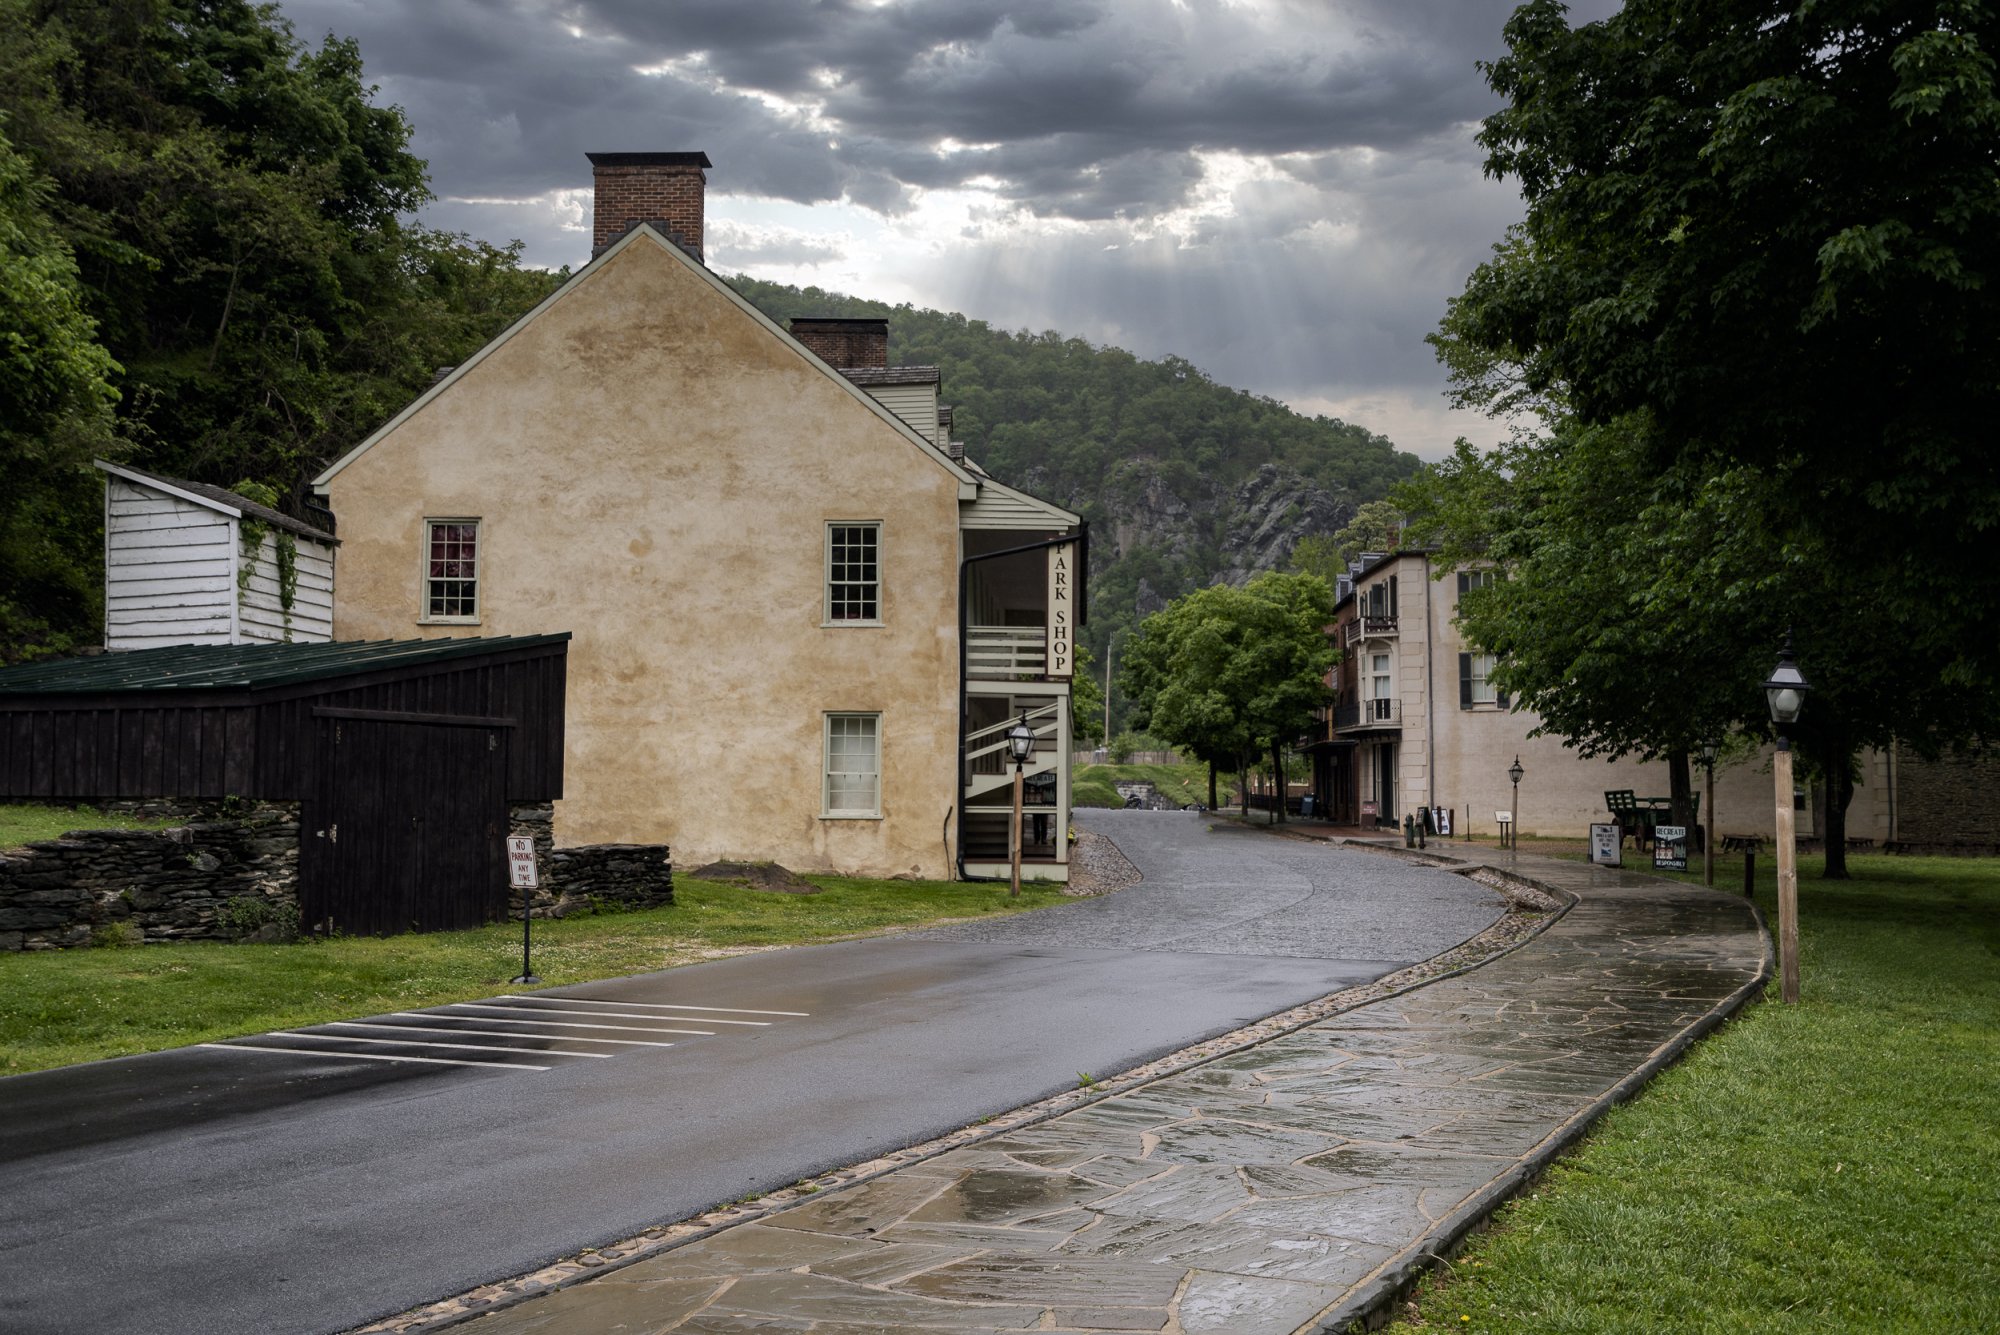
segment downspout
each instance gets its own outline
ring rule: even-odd
[[[1437,692],[1433,674],[1432,653],[1436,630],[1432,618],[1431,563],[1427,552],[1422,555],[1426,596],[1425,689],[1427,757],[1427,793],[1426,806],[1435,808],[1436,804],[1435,777],[1435,699]]]
[[[976,563],[1074,543],[1079,547],[1078,574],[1078,625],[1083,623],[1085,602],[1080,591],[1087,583],[1088,522],[1084,522],[1075,534],[961,558],[959,566],[957,623],[959,638],[958,669],[959,683],[958,687],[957,764],[955,769],[953,810],[959,812],[955,863],[959,879],[996,881],[1006,878],[969,876],[965,869],[963,816],[962,811],[969,697],[967,686],[968,658],[967,629],[970,566]]]

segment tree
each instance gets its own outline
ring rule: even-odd
[[[1133,702],[1137,724],[1214,767],[1228,763],[1241,775],[1257,751],[1267,749],[1276,773],[1283,774],[1282,747],[1310,727],[1313,711],[1326,700],[1325,676],[1335,657],[1325,629],[1331,618],[1331,590],[1317,576],[1266,572],[1239,589],[1220,584],[1190,594],[1143,621],[1127,648],[1120,684]]]
[[[1475,346],[1515,358],[1528,392],[1556,391],[1580,421],[1596,427],[1645,410],[1652,470],[1683,460],[1712,471],[1751,467],[1770,478],[1771,529],[1865,559],[1890,597],[1869,608],[1897,621],[1902,675],[1942,675],[1987,706],[2000,683],[2000,566],[1983,555],[2000,524],[2000,454],[1989,446],[2000,393],[2000,213],[2000,97],[1994,82],[2000,8],[1981,0],[1821,0],[1817,3],[1631,0],[1612,19],[1571,29],[1556,0],[1532,0],[1507,24],[1508,54],[1486,70],[1506,105],[1481,130],[1489,174],[1519,181],[1528,215],[1509,249],[1475,273],[1460,304],[1464,331]]]
[[[114,453],[113,410],[117,395],[110,382],[119,369],[95,338],[95,324],[85,312],[74,258],[46,212],[52,188],[11,145],[0,116],[0,483],[0,663],[70,646],[73,623],[91,624],[102,601],[97,582],[67,557],[65,540],[79,527],[89,534],[98,481],[89,461],[96,453]]]
[[[1074,674],[1071,681],[1071,707],[1073,738],[1080,748],[1094,745],[1104,739],[1104,704],[1102,683],[1096,674],[1094,659],[1087,647],[1077,643],[1075,647]]]
[[[1289,565],[1294,572],[1316,575],[1331,586],[1365,552],[1393,553],[1401,545],[1404,516],[1397,503],[1393,499],[1366,502],[1359,507],[1347,525],[1331,535],[1310,535],[1300,540],[1293,550]]]
[[[1836,0],[1803,7],[1696,0],[1632,0],[1613,19],[1571,30],[1553,0],[1535,0],[1517,10],[1489,79],[1509,104],[1482,128],[1489,173],[1519,180],[1528,216],[1471,278],[1436,339],[1462,401],[1539,414],[1542,428],[1482,461],[1466,453],[1410,502],[1503,566],[1509,580],[1468,600],[1467,626],[1508,656],[1500,672],[1555,731],[1585,747],[1669,754],[1724,717],[1759,735],[1769,728],[1752,694],[1787,624],[1815,643],[1800,655],[1818,686],[1799,734],[1828,791],[1828,875],[1844,875],[1841,836],[1856,747],[1906,740],[1922,749],[1994,728],[2000,715],[2000,577],[1980,539],[2000,526],[2000,464],[1984,445],[2000,385],[1990,373],[2000,347],[1993,51],[2000,33],[1989,5]],[[1454,479],[1497,511],[1480,520],[1438,490]]]

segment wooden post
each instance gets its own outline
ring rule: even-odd
[[[1705,784],[1703,801],[1706,814],[1703,825],[1704,869],[1704,885],[1712,888],[1714,884],[1714,847],[1715,825],[1714,764],[1712,760],[1705,763]]]
[[[1793,759],[1788,738],[1781,737],[1772,761],[1777,792],[1776,824],[1781,1000],[1786,1003],[1796,1003],[1800,997],[1798,942],[1796,848],[1793,802]]]
[[[1024,778],[1022,766],[1017,762],[1013,788],[1012,834],[1011,845],[1011,878],[1010,897],[1018,898],[1020,892],[1022,855]]]

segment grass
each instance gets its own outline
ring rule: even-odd
[[[520,967],[520,928],[517,922],[474,930],[271,945],[180,943],[127,948],[0,954],[0,1072],[15,1073],[238,1035],[501,994]],[[884,881],[812,876],[820,895],[764,893],[677,876],[674,907],[535,922],[534,969],[551,985],[648,971],[749,949],[837,939],[926,923],[1043,907],[1063,900],[1060,890],[1024,884],[1020,900],[1009,900],[1006,885]]]
[[[1117,782],[1151,781],[1165,794],[1181,805],[1207,801],[1207,766],[1200,764],[1170,765],[1106,764],[1079,766],[1072,778],[1072,804],[1079,807],[1123,807],[1124,801],[1113,785]]]
[[[10,803],[0,805],[0,852],[30,843],[55,839],[70,831],[85,829],[165,829],[174,823],[168,820],[146,819],[99,812],[89,807],[66,807]]]
[[[1802,1003],[1785,1008],[1772,995],[1704,1042],[1632,1103],[1611,1112],[1586,1142],[1419,1291],[1415,1311],[1392,1329],[1552,1333],[1910,1331],[1992,1331],[2000,1318],[2000,906],[2000,863],[1975,860],[1850,855],[1851,882],[1819,881],[1822,858],[1800,859]],[[1774,869],[1760,857],[1759,903],[1774,922]],[[1741,885],[1741,857],[1717,865],[1719,886]]]

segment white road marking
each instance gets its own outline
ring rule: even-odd
[[[679,1034],[703,1036],[713,1036],[713,1032],[661,1028],[652,1026],[607,1025],[546,1020],[515,1020],[492,1016],[468,1017],[482,1023],[534,1025],[550,1027],[578,1028]],[[436,1011],[424,1012],[394,1012],[397,1017],[423,1018],[439,1018]]]
[[[518,1047],[492,1045],[448,1043],[420,1040],[405,1040],[294,1031],[273,1031],[263,1036],[322,1040],[355,1043],[422,1046],[460,1050],[502,1052],[518,1055],[561,1056],[597,1059],[607,1059],[611,1054],[585,1052],[568,1052],[552,1049],[526,1049]]]
[[[346,1053],[322,1050],[270,1047],[241,1043],[205,1043],[197,1046],[226,1050],[261,1052],[315,1058],[339,1058],[369,1061],[459,1065],[518,1071],[549,1071],[551,1067],[489,1061],[474,1061],[367,1053]]]
[[[771,1010],[700,1006],[665,1003],[649,1003],[589,997],[569,997],[505,994],[506,999],[527,1000],[573,1001],[601,1004],[640,1007],[655,1009],[707,1011],[726,1013],[768,1015],[784,1017],[809,1018],[812,1013]]]
[[[402,1032],[427,1032],[445,1034],[462,1034],[474,1037],[486,1036],[499,1037],[534,1037],[530,1035],[517,1035],[501,1031],[458,1029],[435,1026],[400,1026],[362,1022],[329,1022],[324,1028],[353,1027]],[[572,1036],[552,1036],[568,1042],[585,1042],[598,1044],[670,1047],[676,1045],[669,1041],[627,1040]],[[467,1023],[486,1023],[483,1017],[467,1017]],[[412,1015],[422,1015],[426,1013],[402,1013]]]
[[[628,1011],[572,1009],[546,1005],[518,1005],[509,1007],[488,1007],[494,1009],[561,1014],[592,1015],[625,1018],[678,1019],[692,1019],[707,1023],[718,1023],[736,1026],[770,1027],[771,1021],[752,1021],[718,1018],[707,1015],[666,1015],[652,1016],[636,1015]],[[478,1005],[482,1003],[451,1003],[455,1005]]]
[[[440,1013],[445,1010],[467,1008],[503,1012],[516,1015],[531,1014],[556,1014],[590,1016],[600,1018],[635,1019],[668,1019],[680,1017],[655,1017],[635,1015],[626,1012],[479,1003],[451,1003],[435,1009]],[[713,1036],[714,1032],[652,1027],[652,1031]],[[731,1021],[703,1021],[726,1023],[746,1023]]]

